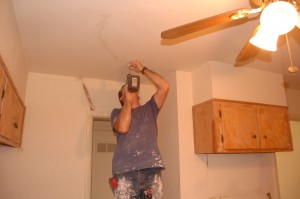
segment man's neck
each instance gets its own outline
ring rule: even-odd
[[[133,109],[139,107],[140,105],[140,103],[138,102],[136,103],[132,103],[132,107]]]
[[[140,106],[139,97],[137,96],[136,98],[135,96],[132,102],[132,108],[136,108]]]

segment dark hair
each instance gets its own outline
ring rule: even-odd
[[[125,85],[123,85],[119,91],[118,94],[118,98],[121,105],[123,108],[124,103],[119,99],[122,97],[122,90],[124,86],[125,88]]]

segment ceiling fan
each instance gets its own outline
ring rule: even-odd
[[[183,25],[164,31],[160,34],[162,39],[174,39],[196,32],[213,27],[213,26],[223,24],[234,21],[243,19],[255,15],[261,15],[261,14],[267,6],[278,1],[276,0],[249,0],[251,5],[256,8],[243,8],[234,10],[221,14],[207,18]],[[253,57],[259,52],[259,48],[253,45],[249,42],[248,40],[242,49],[236,59],[236,66],[239,66],[243,62],[248,60]],[[300,0],[286,0],[285,3],[287,2],[293,6],[298,12],[300,7]],[[260,24],[252,33],[249,39],[255,36],[261,27]],[[298,20],[297,28],[300,28],[300,24]]]

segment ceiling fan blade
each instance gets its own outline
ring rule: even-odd
[[[259,48],[251,44],[248,39],[248,41],[247,42],[242,49],[236,59],[236,63],[235,66],[239,66],[239,63],[242,62],[246,61],[253,57],[259,52]],[[253,32],[250,37],[249,39],[253,37],[257,32],[260,28],[260,24]]]
[[[243,62],[246,61],[252,58],[258,54],[259,50],[259,48],[253,45],[248,41],[245,45],[236,59],[236,60],[235,66],[240,66],[242,61]]]
[[[173,39],[192,33],[208,28],[209,28],[215,25],[226,23],[231,21],[243,18],[250,14],[260,12],[258,11],[252,12],[256,9],[238,9],[236,10],[230,11],[222,14],[207,18],[190,23],[170,29],[162,32],[161,34],[161,38],[166,39]]]

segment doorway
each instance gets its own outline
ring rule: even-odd
[[[116,138],[111,128],[110,118],[103,118],[93,117],[92,134],[92,149],[91,172],[91,199],[114,199],[113,195],[109,187],[108,180],[111,176],[112,170],[112,160],[116,145]]]

